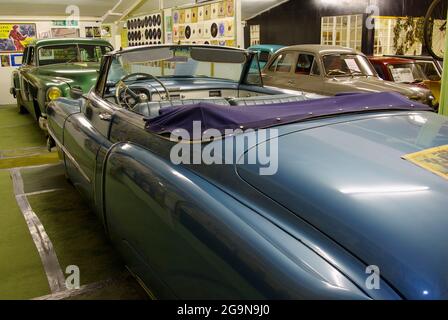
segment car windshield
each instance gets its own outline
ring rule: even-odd
[[[111,51],[111,49],[107,46],[78,44],[72,44],[68,45],[60,45],[46,46],[39,49],[38,53],[39,65],[42,66],[55,64],[68,63],[73,63],[100,62],[103,55]]]
[[[259,59],[260,67],[263,68],[268,62],[271,56],[271,53],[266,51],[260,51],[259,54]]]
[[[326,74],[328,76],[334,77],[335,76],[372,76],[376,74],[372,67],[370,63],[364,56],[357,54],[331,54],[323,56],[323,62]]]
[[[428,79],[427,78],[418,64],[412,63],[405,63],[401,64],[396,64],[388,66],[394,81],[400,83],[418,83]]]
[[[213,47],[187,46],[164,46],[160,47],[151,47],[134,50],[115,55],[112,62],[107,81],[115,83],[124,77],[136,73],[144,73],[161,78],[172,78],[176,77],[189,78],[212,78],[237,82],[241,80],[247,62],[248,56],[245,51]],[[131,78],[128,80],[138,80]]]
[[[422,69],[423,73],[425,74],[428,79],[435,81],[439,81],[441,80],[441,76],[438,71],[436,67],[432,61],[422,61],[424,60],[416,62],[419,64]]]

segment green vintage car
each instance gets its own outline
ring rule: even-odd
[[[101,60],[103,55],[113,50],[111,44],[105,40],[95,39],[47,39],[38,41],[26,47],[23,58],[23,66],[13,73],[12,80],[11,94],[17,99],[17,105],[20,113],[30,113],[36,120],[42,129],[46,131],[46,110],[48,103],[61,97],[68,97],[74,92],[81,93],[87,93],[96,81]]]

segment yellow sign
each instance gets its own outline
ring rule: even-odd
[[[438,147],[407,155],[402,158],[409,161],[444,178],[448,180],[448,145]]]
[[[121,32],[121,43],[123,48],[127,48],[129,46],[128,39],[128,34],[127,29],[123,29]]]
[[[25,46],[35,41],[37,37],[36,26],[35,24],[24,24],[0,23],[0,51],[4,51],[11,52],[11,51],[22,52]]]

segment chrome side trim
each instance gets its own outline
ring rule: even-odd
[[[88,182],[89,183],[91,183],[91,180],[81,167],[79,164],[66,148],[63,145],[56,137],[54,133],[52,131],[49,126],[47,126],[48,132],[49,134],[55,142],[65,155],[66,155],[76,168],[81,174]]]

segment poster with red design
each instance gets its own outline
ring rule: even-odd
[[[23,52],[26,45],[36,40],[37,37],[36,26],[35,24],[4,23],[3,23],[0,23],[0,52]]]

